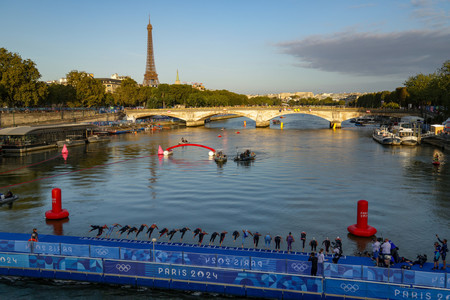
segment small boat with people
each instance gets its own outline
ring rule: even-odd
[[[240,162],[241,161],[251,161],[255,159],[256,155],[255,153],[248,149],[247,150],[239,154],[238,153],[234,159],[234,161]]]
[[[188,140],[184,139],[184,137],[182,137],[180,143],[179,141],[178,145],[187,144],[189,143]]]
[[[440,165],[439,154],[436,153],[433,158],[432,164],[436,166],[439,166]]]
[[[215,153],[214,159],[216,163],[223,163],[227,162],[227,155],[222,152],[223,151],[219,151]]]
[[[14,195],[11,191],[9,191],[5,194],[0,193],[0,205],[11,203],[19,199],[19,197],[18,195]]]
[[[277,125],[278,125],[282,122],[278,119],[273,119],[272,122],[272,124]]]

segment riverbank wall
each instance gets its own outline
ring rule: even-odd
[[[0,113],[0,128],[12,127],[28,125],[38,125],[48,124],[69,123],[86,122],[105,121],[115,121],[122,117],[120,113],[99,113],[93,110],[75,110],[71,111],[47,111],[25,112],[4,112]]]
[[[13,233],[0,233],[0,274],[4,276],[14,276],[82,281],[107,284],[139,286],[163,289],[184,290],[263,298],[290,299],[360,299],[364,298],[379,299],[450,299],[450,279],[445,271],[427,272],[430,262],[422,269],[404,269],[399,267],[389,268],[374,267],[369,257],[343,257],[339,264],[326,262],[319,265],[317,276],[311,276],[311,262],[307,261],[309,256],[301,253],[274,252],[270,250],[191,245],[176,243],[161,243],[157,242],[44,235],[40,235],[37,243],[27,241],[29,235]]]

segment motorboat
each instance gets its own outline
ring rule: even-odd
[[[3,194],[1,198],[0,196],[0,205],[11,203],[19,199],[19,196],[17,195],[13,195],[9,197],[4,197],[4,196]]]
[[[392,127],[391,132],[399,136],[401,140],[401,144],[404,145],[414,146],[418,144],[419,140],[418,136],[417,136],[414,129],[420,129],[416,125],[418,124],[403,122],[401,122],[396,125]]]
[[[238,153],[234,159],[234,161],[238,161],[236,162],[243,161],[251,161],[255,159],[256,155],[255,153],[250,151],[251,150],[247,150],[244,152],[239,154]]]
[[[388,131],[389,130],[385,127],[381,127],[379,128],[375,128],[372,135],[373,139],[379,143],[385,145],[393,145],[395,141],[395,144],[400,144],[401,142],[399,138],[396,138],[396,135]]]
[[[102,135],[92,135],[87,138],[87,140],[89,143],[106,142],[110,141],[110,138],[106,136]]]
[[[412,129],[410,128],[400,128],[398,131],[397,135],[400,137],[402,146],[403,145],[414,146],[418,144],[418,137],[414,135],[414,133]]]
[[[223,151],[218,151],[215,155],[214,159],[216,163],[223,163],[227,162],[227,155],[222,152]]]
[[[67,146],[65,147],[77,146],[81,145],[85,145],[86,144],[86,140],[66,139],[67,140],[57,141],[57,146],[62,148],[65,144]]]
[[[350,121],[354,123],[355,123],[356,126],[360,126],[371,125],[375,124],[376,122],[375,118],[371,116],[365,116],[363,117],[359,117],[353,120]]]

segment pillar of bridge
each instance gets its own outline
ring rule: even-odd
[[[330,124],[330,128],[341,128],[341,122],[339,121],[331,121]]]
[[[269,127],[270,125],[270,120],[266,121],[256,121],[256,127],[259,128]]]
[[[197,121],[186,121],[186,127],[193,127],[204,126],[204,120],[201,120]]]

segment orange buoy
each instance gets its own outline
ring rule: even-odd
[[[352,234],[363,237],[369,237],[375,235],[377,231],[374,227],[368,225],[368,201],[364,200],[360,200],[358,201],[357,210],[357,224],[354,224],[347,227],[348,231]]]
[[[52,210],[47,211],[45,214],[46,219],[48,219],[57,220],[66,218],[69,216],[69,212],[65,209],[62,209],[61,196],[61,189],[57,188],[52,189]]]

